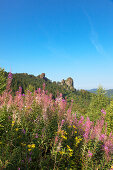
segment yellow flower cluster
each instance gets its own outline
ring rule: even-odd
[[[67,140],[67,137],[63,135],[61,135],[62,138],[66,140]]]
[[[113,169],[113,165],[111,165],[111,169]]]
[[[20,129],[16,128],[15,131],[18,131]]]
[[[71,149],[69,145],[67,145],[67,146],[69,153],[70,158],[73,154],[73,150]]]
[[[14,126],[15,122],[16,121],[12,121],[12,128]]]
[[[28,149],[29,147],[28,151],[30,151],[35,148],[35,144],[30,144],[32,145],[28,145]]]
[[[63,151],[59,151],[59,153],[62,155],[67,154]]]
[[[0,142],[1,145],[3,143],[1,142]]]
[[[61,130],[56,133],[59,134],[60,134],[63,139],[67,140],[67,137],[64,135],[67,135],[67,132],[63,130]]]
[[[75,138],[76,144],[74,145],[78,146],[78,145],[82,139],[77,137],[77,135]]]
[[[76,128],[74,124],[73,126],[74,130]]]

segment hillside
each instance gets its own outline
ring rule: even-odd
[[[113,98],[113,89],[108,89],[110,90],[105,90],[105,96],[108,97]],[[94,93],[96,94],[97,90],[98,89],[90,89],[92,90],[88,90],[89,92]]]

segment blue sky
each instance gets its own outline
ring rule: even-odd
[[[0,67],[5,68],[6,71],[10,71],[10,67],[13,74],[14,73],[22,73],[24,72],[30,74],[38,75],[45,71],[47,77],[53,81],[60,81],[69,77],[72,77],[74,80],[74,84],[75,88],[80,89],[88,89],[95,88],[101,85],[106,89],[113,88],[113,0],[0,0]]]

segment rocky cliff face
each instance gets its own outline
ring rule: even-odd
[[[73,88],[73,80],[70,76],[69,79],[68,77],[66,81],[65,79],[65,83],[66,83],[68,87]]]
[[[68,87],[66,88],[74,89],[74,83],[72,78],[70,77],[65,80],[64,79],[61,81],[61,85],[66,86]]]
[[[63,86],[67,89],[77,90],[75,89],[74,88],[74,83],[72,78],[70,77],[65,80],[64,79],[60,82],[58,82],[58,84]],[[42,73],[38,76],[36,77],[39,77],[40,79],[49,80],[46,76],[45,78],[45,73]]]
[[[45,78],[45,73],[41,73],[43,74],[40,74],[40,78],[43,79]]]

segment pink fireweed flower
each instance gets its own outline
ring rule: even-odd
[[[12,79],[12,74],[13,73],[9,72],[8,77],[8,79]]]
[[[60,93],[60,97],[62,97],[62,93]]]
[[[71,109],[70,107],[67,111],[67,120],[71,126],[73,120],[72,119]]]
[[[35,138],[38,138],[38,134],[36,132]]]
[[[65,120],[63,119],[61,122],[61,126],[64,124]]]
[[[20,85],[19,90],[19,94],[23,93],[22,92],[22,87]]]
[[[90,132],[93,127],[92,124],[93,126],[93,122],[90,121],[89,117],[87,117],[87,119],[85,123],[83,125],[85,128],[85,132],[83,136],[86,142],[88,142],[89,138],[89,136]]]
[[[73,99],[71,101],[73,104]]]
[[[88,150],[88,157],[92,157],[93,154],[92,154],[90,150]]]
[[[58,140],[58,136],[56,136],[55,139],[55,144],[57,144]]]
[[[78,123],[79,125],[83,123],[84,119],[84,117],[82,115]]]
[[[107,156],[109,152],[109,150],[108,146],[104,146],[104,149]]]
[[[105,115],[106,115],[106,111],[103,109],[100,111]]]
[[[42,93],[41,92],[41,88],[38,88],[38,94]]]
[[[103,141],[105,138],[105,134],[102,134],[99,138],[99,140]]]
[[[26,133],[25,129],[22,129],[22,132],[25,134]]]

